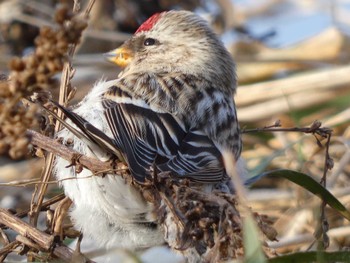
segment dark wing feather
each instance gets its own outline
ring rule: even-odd
[[[92,149],[97,147],[92,147],[91,143],[93,143],[102,149],[121,158],[121,155],[119,149],[116,144],[114,140],[113,140],[100,130],[98,129],[82,117],[75,113],[67,109],[56,102],[50,101],[63,112],[65,116],[71,120],[79,129],[80,131],[70,125],[64,121],[51,111],[48,112],[51,114],[59,121],[69,130],[80,139],[87,143],[87,145],[93,153],[96,151]]]
[[[120,103],[116,103],[110,100],[104,100],[103,104],[107,121],[117,144],[125,155],[131,171],[136,180],[140,181],[144,181],[146,175],[152,165],[156,159],[158,155],[169,159],[176,154],[178,147],[177,142],[181,140],[185,134],[176,121],[170,114],[162,113],[156,113],[149,109],[131,104]]]
[[[177,155],[166,163],[158,166],[160,170],[165,171],[169,170],[176,171],[180,175],[191,178],[192,180],[202,182],[217,182],[222,181],[225,177],[224,167],[221,158],[221,154],[210,139],[206,135],[202,134],[198,131],[189,131],[183,140],[178,150]]]
[[[129,103],[117,103],[111,100],[104,100],[103,104],[107,121],[111,129],[116,142],[125,155],[130,168],[135,178],[139,181],[143,181],[148,171],[154,162],[161,171],[171,171],[180,176],[188,177],[195,181],[208,182],[217,182],[222,181],[225,175],[220,153],[213,143],[206,135],[194,130],[190,131],[186,131],[183,124],[172,115],[168,113],[160,113],[153,110]],[[160,155],[162,162],[158,161]]]

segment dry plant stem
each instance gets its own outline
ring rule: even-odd
[[[318,134],[321,136],[326,138],[330,134],[331,134],[332,130],[326,127],[321,127],[321,122],[316,121],[309,127],[300,127],[282,128],[278,128],[281,126],[279,121],[277,121],[274,125],[268,126],[262,128],[250,129],[246,129],[242,130],[242,133],[246,133],[265,132],[300,132],[310,134]]]
[[[36,226],[39,213],[41,211],[41,207],[47,188],[48,185],[44,183],[45,184],[36,185],[32,197],[31,202],[31,206],[29,214],[30,218],[30,221],[33,226]],[[53,163],[53,157],[52,153],[49,153],[45,163],[49,163],[49,165],[45,164],[45,169],[42,176],[41,177],[40,181],[45,182],[49,181],[50,176],[52,168],[50,167],[52,167],[51,163]]]
[[[49,184],[45,184],[50,180],[50,178],[52,171],[55,155],[50,151],[46,157],[45,164],[45,169],[41,177],[41,182],[45,182],[44,183],[36,186],[34,192],[32,196],[31,205],[30,217],[30,221],[32,225],[36,226],[39,213],[41,211],[41,207],[48,185]],[[65,105],[66,103],[67,89],[69,81],[70,69],[70,63],[66,62],[64,66],[61,83],[59,100],[60,104]],[[56,121],[55,129],[55,133],[59,131],[60,127],[60,123]],[[58,116],[62,117],[62,112],[58,112]]]
[[[321,127],[321,122],[315,121],[310,127],[306,127],[298,128],[300,127],[286,128],[277,128],[281,126],[279,120],[273,125],[262,128],[260,128],[249,130],[244,130],[243,133],[258,132],[262,131],[275,132],[301,132],[314,135],[317,134],[327,139],[325,146],[325,159],[322,178],[320,183],[326,188],[327,176],[327,171],[333,169],[333,161],[329,154],[329,148],[332,134],[332,130],[326,127]],[[316,228],[314,236],[319,242],[322,247],[319,249],[326,249],[329,245],[329,238],[327,232],[329,229],[329,224],[326,217],[325,212],[326,202],[323,200],[320,207],[320,219]],[[318,146],[322,147],[322,145],[318,138],[315,136]]]
[[[48,207],[60,201],[65,198],[65,195],[62,193],[48,200],[43,203],[42,203],[41,207],[41,211],[45,211]],[[18,213],[15,214],[16,217],[22,218],[26,216],[27,216],[30,211],[31,210],[25,210],[25,211]]]
[[[62,245],[55,246],[54,241],[54,236],[49,235],[33,227],[27,223],[21,220],[4,209],[0,209],[0,223],[12,229],[27,239],[25,240],[29,241],[25,243],[29,244],[34,242],[34,246],[40,248],[40,250],[48,251],[52,251],[53,254],[62,260],[66,261],[71,262],[73,255],[73,251],[66,246]],[[88,260],[85,262],[94,262]],[[25,239],[19,238],[23,241]]]
[[[21,242],[19,243],[23,244],[28,247],[35,249],[37,251],[43,250],[39,246],[28,238],[22,235],[17,235],[16,237],[16,241]]]
[[[54,238],[54,237],[47,234],[35,228],[24,222],[7,211],[7,210],[0,208],[0,223],[12,229],[22,235],[28,238],[29,238],[35,242],[42,248],[49,251],[53,244]]]
[[[1,237],[3,240],[3,247],[4,248],[0,249],[0,262],[3,262],[8,254],[11,252],[13,244],[10,243],[10,241],[4,231],[0,228],[0,233]]]
[[[349,93],[348,83],[350,82],[350,67],[349,65],[310,73],[300,74],[282,79],[241,86],[237,89],[237,97],[236,102],[238,106],[238,114],[240,121],[251,122],[267,118],[275,114],[280,114],[283,112],[290,112],[291,108],[295,110],[304,108],[319,104],[330,100],[330,98],[336,98],[340,92]]]
[[[347,86],[350,80],[350,66],[343,66],[326,70],[313,72],[294,76],[282,79],[243,86],[240,87],[237,92],[237,104],[240,106],[256,104],[263,101],[268,101],[272,99],[280,99],[282,95],[286,96],[307,91],[314,92],[318,92],[326,90],[333,90],[337,88]],[[281,91],[281,86],[284,89]]]
[[[36,186],[34,192],[32,196],[31,205],[30,220],[32,225],[36,226],[38,217],[45,194],[48,186],[47,182],[49,181],[52,171],[54,160],[54,156],[52,152],[49,152],[45,164],[45,169],[41,177],[41,181],[45,183]],[[66,105],[67,101],[68,88],[70,81],[72,77],[72,68],[70,60],[64,63],[63,72],[61,80],[59,99],[59,103],[62,105]],[[95,1],[94,0],[90,0],[86,9],[85,14],[86,18],[88,16]],[[76,45],[70,47],[68,53],[69,57],[73,57]],[[77,11],[81,1],[74,1],[74,5],[73,10]],[[61,127],[59,122],[56,122],[55,128],[55,132],[59,131]],[[63,113],[58,111],[58,116],[62,117]]]
[[[175,220],[179,225],[181,228],[181,230],[182,232],[185,227],[185,220],[181,215],[181,214],[176,207],[176,206],[173,201],[169,198],[167,196],[164,192],[164,188],[163,191],[159,191],[159,193],[161,198],[169,209],[175,216]]]
[[[305,233],[307,234],[300,234],[292,236],[284,237],[280,238],[278,242],[270,241],[266,241],[269,247],[275,249],[299,249],[306,244],[310,244],[309,243],[314,241],[315,239],[314,235],[310,233]],[[350,232],[350,227],[348,226],[341,226],[343,227],[334,228],[330,229],[328,233],[329,237],[333,239],[336,238],[345,238],[349,236]]]
[[[10,242],[9,238],[7,236],[4,231],[0,228],[0,233],[1,237],[3,240],[2,244],[3,243],[5,245],[9,244]]]
[[[90,170],[94,173],[102,172],[106,173],[114,170],[111,163],[107,162],[103,162],[97,159],[87,157],[61,144],[55,140],[40,134],[34,131],[27,131],[32,137],[31,143],[36,146],[54,154],[66,160],[70,161],[73,165],[78,164],[83,166]],[[126,167],[123,163],[117,163],[117,169],[125,169]]]
[[[52,225],[52,229],[53,229],[52,233],[55,235],[56,235],[60,236],[60,240],[62,240],[64,239],[63,230],[63,222],[65,218],[72,203],[72,200],[67,197],[61,201],[56,209],[55,209],[53,222]]]
[[[6,258],[8,254],[12,253],[14,249],[15,249],[22,244],[18,241],[14,241],[6,245],[0,249],[0,262],[3,262]]]
[[[322,237],[322,242],[318,242],[323,247],[320,249],[326,249],[329,245],[329,238],[327,234],[327,233],[329,229],[329,224],[326,217],[325,213],[326,201],[323,200],[320,207],[320,220],[318,226],[318,230],[317,228],[315,232],[315,236],[319,241]],[[327,171],[332,169],[333,167],[333,161],[330,156],[329,153],[329,147],[331,138],[331,134],[328,134],[326,145],[325,160],[323,172],[323,176],[320,183],[325,187],[326,187],[327,179]]]
[[[49,206],[60,201],[65,198],[65,195],[62,193],[50,199],[42,204],[41,209],[43,211],[47,210]],[[23,217],[27,216],[30,211],[30,209],[23,211],[19,213],[13,215],[19,218],[23,218]],[[0,228],[4,227],[2,226],[4,225],[0,224]],[[4,236],[3,238],[5,239]],[[0,230],[1,232],[1,228]]]

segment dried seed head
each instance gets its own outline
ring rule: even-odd
[[[67,56],[68,47],[78,43],[83,29],[86,29],[87,24],[84,18],[73,14],[66,5],[62,5],[57,8],[55,16],[55,20],[59,25],[58,29],[53,29],[44,25],[40,30],[39,35],[35,40],[36,49],[34,53],[24,58],[13,58],[9,64],[11,72],[8,82],[0,82],[0,118],[1,122],[0,129],[0,153],[7,153],[16,159],[27,154],[27,145],[29,141],[25,134],[27,129],[38,125],[39,110],[36,108],[29,107],[21,103],[21,99],[32,96],[34,91],[44,93],[45,90],[56,87],[56,83],[52,76],[62,70],[64,62]]]
[[[14,159],[18,159],[24,156],[22,154],[28,152],[28,149],[29,139],[25,137],[20,137],[22,138],[19,138],[12,143],[11,142],[11,147],[9,151],[9,156]]]
[[[70,20],[72,17],[72,13],[69,9],[67,5],[62,5],[58,7],[54,18],[55,22],[61,25],[63,25],[65,21]]]
[[[9,65],[10,70],[17,71],[22,71],[24,70],[26,66],[23,60],[22,59],[18,57],[15,57],[10,60]]]

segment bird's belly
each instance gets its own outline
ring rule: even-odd
[[[97,245],[107,248],[118,247],[125,247],[130,248],[150,246],[163,243],[163,239],[160,232],[157,228],[151,227],[146,223],[154,221],[151,217],[153,211],[153,207],[143,199],[138,191],[125,183],[121,177],[109,175],[102,178],[101,176],[93,176],[89,170],[85,169],[79,174],[75,173],[74,167],[66,168],[70,163],[58,157],[55,166],[55,174],[58,180],[69,178],[73,178],[62,182],[64,189],[66,195],[71,198],[74,204],[70,214],[76,228],[82,231],[85,236],[91,236],[95,241]],[[106,82],[101,81],[94,87],[84,100],[74,111],[110,136],[112,135],[104,118],[104,110],[101,104],[97,98],[111,86],[113,85],[115,81]],[[70,132],[64,128],[57,136],[63,138],[63,142],[69,140],[73,141],[73,149],[85,155],[89,156],[91,153],[86,145],[79,140]],[[134,220],[139,217],[144,219],[144,223],[139,223]]]
[[[66,195],[71,198],[74,204],[70,214],[76,228],[82,231],[85,236],[89,236],[96,241],[96,245],[110,248],[115,247],[125,247],[129,248],[142,247],[146,247],[163,243],[163,239],[160,232],[154,223],[153,210],[153,206],[145,201],[139,192],[133,187],[125,183],[124,179],[118,175],[94,176],[89,170],[85,169],[80,173],[75,173],[74,167],[66,168],[70,163],[58,157],[55,167],[57,180],[71,178],[62,182]],[[84,153],[84,147],[79,140],[75,140],[74,145],[74,149],[79,150]]]

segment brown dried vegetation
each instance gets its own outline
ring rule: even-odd
[[[62,5],[57,10],[54,18],[59,28],[41,27],[39,36],[35,39],[35,51],[31,54],[23,58],[15,57],[10,61],[9,66],[11,73],[7,81],[2,81],[0,89],[0,154],[7,154],[14,159],[19,159],[26,155],[28,151],[28,146],[30,139],[26,133],[27,129],[38,127],[41,115],[38,107],[34,104],[29,105],[22,100],[29,99],[34,93],[41,94],[37,97],[42,100],[46,97],[50,97],[48,90],[57,86],[54,76],[62,70],[64,61],[67,59],[67,52],[70,45],[79,43],[82,31],[87,27],[87,22],[82,17],[74,16],[67,5]]]

